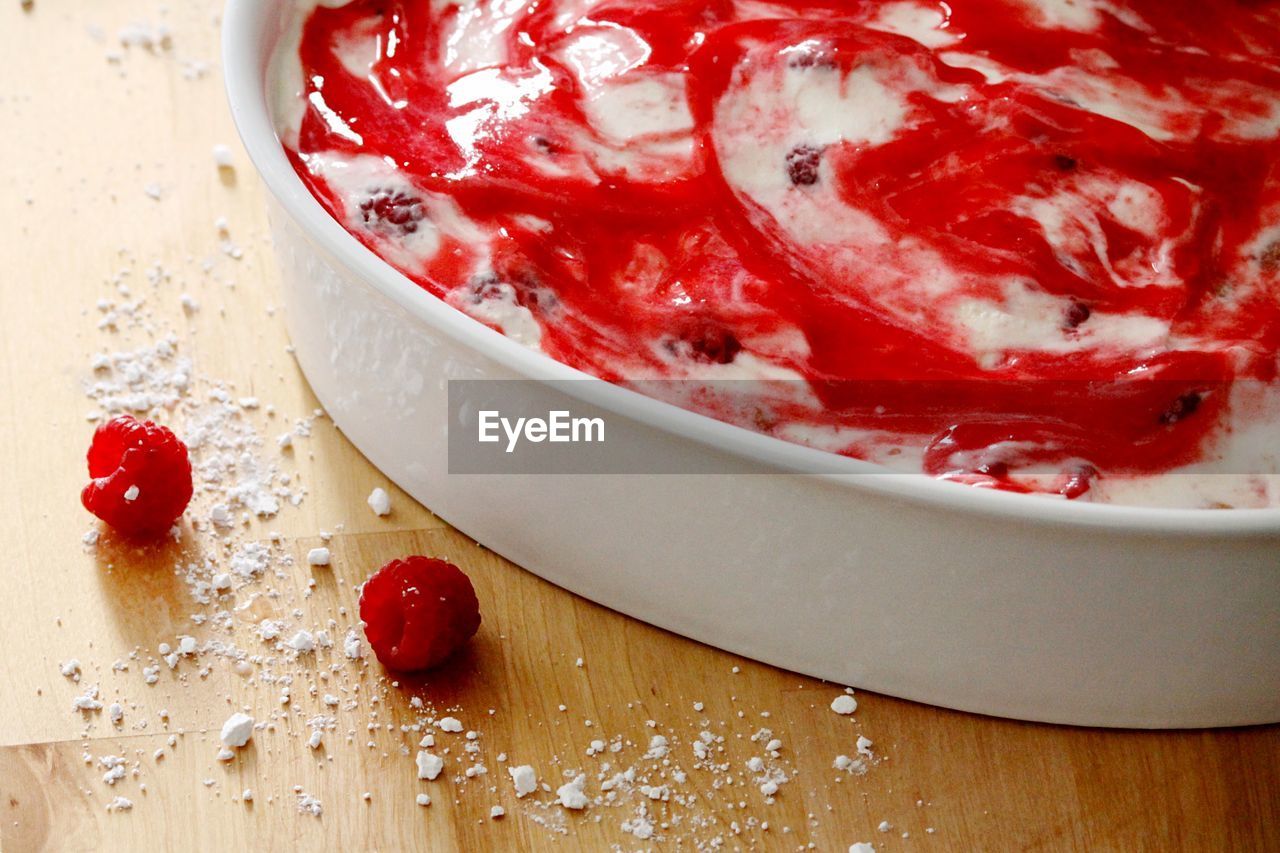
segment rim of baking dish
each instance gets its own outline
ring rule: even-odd
[[[480,323],[421,288],[353,237],[324,209],[298,177],[285,154],[271,117],[267,86],[272,52],[283,28],[284,16],[295,11],[295,0],[227,0],[223,23],[222,48],[225,84],[233,119],[249,156],[267,188],[304,232],[372,287],[424,323],[458,343],[470,347],[522,377],[544,381],[589,380],[559,385],[559,389],[592,405],[730,455],[778,469],[779,473],[799,474],[948,511],[1057,526],[1085,527],[1120,533],[1207,536],[1243,536],[1280,533],[1280,507],[1240,509],[1187,509],[1087,503],[966,486],[934,479],[922,473],[892,472],[872,462],[844,457],[747,430],[604,381],[533,350]]]

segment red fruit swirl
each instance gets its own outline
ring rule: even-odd
[[[1280,337],[1280,6],[1224,0],[952,0],[948,2],[649,0],[439,3],[358,0],[310,12],[301,33],[298,115],[284,118],[286,143],[300,175],[339,223],[427,290],[495,328],[603,379],[756,379],[733,399],[645,386],[732,422],[852,456],[883,460],[889,447],[935,475],[986,486],[1088,496],[1093,478],[1159,474],[1208,457],[1244,418],[1239,388],[1274,385]]]

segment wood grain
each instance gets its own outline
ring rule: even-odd
[[[191,627],[188,591],[171,567],[211,545],[189,528],[179,542],[140,550],[105,538],[95,550],[79,542],[91,521],[77,503],[89,426],[83,389],[90,356],[172,328],[201,370],[275,406],[281,418],[306,416],[316,404],[286,350],[258,183],[234,142],[217,71],[216,1],[161,5],[135,0],[72,4],[38,0],[30,12],[11,1],[0,8],[0,307],[0,538],[4,583],[0,604],[0,850],[319,849],[540,849],[650,846],[619,829],[640,803],[671,825],[657,835],[690,848],[720,838],[726,848],[845,850],[853,841],[874,841],[880,849],[1280,850],[1280,728],[1160,733],[1090,731],[1000,721],[864,694],[855,720],[827,709],[840,688],[733,657],[630,620],[552,587],[469,541],[393,488],[394,515],[379,520],[363,505],[370,488],[388,483],[324,420],[285,466],[309,490],[303,505],[245,529],[248,536],[278,530],[295,558],[333,529],[334,566],[327,576],[298,565],[280,583],[284,604],[256,601],[254,608],[298,607],[312,621],[349,620],[356,586],[377,564],[411,551],[453,558],[473,577],[484,607],[484,626],[468,653],[431,677],[390,684],[374,662],[331,670],[328,651],[298,667],[292,705],[279,707],[276,687],[242,676],[217,657],[143,685],[139,661],[116,673],[111,663],[137,648],[144,657]],[[595,777],[604,761],[678,790],[686,802],[651,802],[640,796],[566,815],[544,791],[517,802],[503,768],[530,763],[553,788],[578,768]],[[412,768],[414,697],[476,729],[486,776],[462,777],[461,735],[437,735],[450,750],[448,773],[434,783],[419,782]],[[764,726],[784,742],[777,765],[795,775],[769,804],[741,769],[762,748],[749,738]],[[216,762],[216,729],[232,708],[243,705],[271,722],[232,763]],[[115,332],[99,329],[98,299],[118,299],[121,280],[145,300],[144,318]],[[306,720],[324,709],[309,687],[353,697],[317,752],[305,745]],[[123,727],[70,711],[71,700],[90,681],[127,707]],[[136,20],[167,25],[173,43],[151,51],[118,44],[117,29]],[[830,765],[861,733],[872,739],[878,760],[863,776],[839,774]],[[724,772],[695,767],[691,743],[704,730],[722,738]],[[84,754],[125,756],[139,771],[108,788]],[[219,173],[209,154],[213,143],[233,144],[239,168]],[[295,785],[325,803],[320,819],[297,813]],[[227,216],[241,259],[223,253],[213,221]],[[654,733],[671,739],[670,762],[642,758]],[[57,664],[75,656],[84,666],[81,685],[61,677]],[[621,752],[586,756],[591,740],[622,739]],[[109,813],[104,806],[117,794],[134,800],[132,811]],[[185,291],[202,307],[186,317],[177,299]],[[145,272],[156,262],[169,276],[149,283]],[[431,792],[430,808],[414,804],[419,791]],[[245,786],[256,791],[252,805],[238,801]],[[257,413],[264,433],[280,422]],[[494,803],[509,814],[489,820]]]

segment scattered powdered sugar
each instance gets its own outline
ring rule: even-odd
[[[358,633],[354,628],[348,630],[343,642],[343,652],[346,658],[350,660],[360,660],[363,656],[363,645]]]
[[[108,755],[98,758],[98,764],[105,769],[102,778],[103,783],[109,786],[113,786],[126,775],[126,760],[121,756]]]
[[[73,702],[73,709],[80,711],[89,711],[94,712],[99,711],[103,708],[103,704],[99,699],[99,689],[97,685],[90,685],[83,694],[76,698]]]
[[[132,809],[134,804],[131,800],[122,796],[116,796],[110,801],[106,807],[107,812],[114,812],[127,811]]]
[[[261,519],[271,518],[278,513],[283,499],[297,506],[305,493],[284,484],[275,465],[260,458],[263,440],[254,427],[244,416],[245,407],[233,400],[225,386],[215,385],[206,392],[205,398],[186,410],[187,418],[181,434],[191,453],[195,477],[206,492],[216,493],[220,499],[219,505],[232,512],[239,509]]]
[[[90,364],[93,378],[87,383],[86,393],[99,407],[88,416],[92,420],[124,413],[143,415],[173,410],[186,393],[191,384],[191,361],[178,355],[176,335],[170,334],[153,344],[137,348],[100,353],[92,358]]]
[[[154,316],[149,305],[168,305],[180,322],[194,326],[217,315],[215,299],[206,311],[175,274],[155,263],[144,271],[152,297],[134,296],[132,261],[107,281],[113,290],[91,314],[106,345],[92,358],[83,388],[92,405],[88,420],[97,424],[124,412],[169,425],[189,447],[196,491],[191,506],[174,531],[173,571],[190,600],[186,626],[166,626],[163,642],[119,654],[105,698],[99,683],[80,685],[86,667],[74,657],[58,664],[59,672],[81,692],[70,703],[89,729],[141,733],[158,724],[168,735],[164,746],[127,755],[86,756],[108,791],[125,790],[162,766],[188,732],[164,709],[154,711],[130,697],[129,684],[143,694],[163,680],[179,689],[208,690],[204,680],[220,666],[256,690],[252,697],[207,697],[230,713],[219,729],[199,734],[214,761],[234,762],[252,739],[267,754],[277,738],[296,737],[321,762],[340,760],[344,751],[371,750],[402,757],[403,776],[430,790],[415,794],[417,805],[457,802],[471,790],[494,819],[527,819],[557,835],[572,831],[574,812],[599,822],[612,809],[611,827],[642,843],[669,841],[699,849],[733,848],[746,830],[769,830],[768,821],[743,811],[737,820],[715,813],[714,797],[734,815],[751,805],[766,809],[798,775],[773,730],[731,729],[705,719],[690,731],[647,719],[632,732],[607,732],[589,720],[590,744],[539,768],[527,763],[507,765],[507,752],[490,753],[484,741],[495,735],[463,707],[433,708],[423,694],[404,702],[401,687],[367,657],[353,590],[333,572],[310,572],[333,562],[329,546],[300,550],[297,543],[263,526],[302,503],[307,493],[296,466],[321,412],[286,419],[258,388],[240,389],[232,382],[201,373],[189,355],[197,348]],[[267,806],[291,787],[299,815],[323,817],[322,801],[288,780],[256,779]],[[861,775],[875,762],[871,741],[859,735],[850,756],[836,756],[833,767],[842,774]],[[137,27],[121,43],[146,50],[168,50],[168,33]],[[305,601],[318,580],[335,587],[336,609],[318,616]],[[388,491],[377,487],[367,496],[368,509],[381,518],[393,511]],[[728,737],[750,743],[752,754],[746,762],[726,757]],[[87,549],[100,549],[110,538],[94,528],[81,540]],[[208,761],[203,785],[218,793],[230,780],[210,771]],[[837,714],[852,714],[857,702],[847,693],[831,703]],[[236,787],[221,795],[253,804],[255,790]],[[219,169],[231,166],[230,150],[217,145],[212,153]],[[118,795],[106,807],[113,812],[134,809],[134,801]],[[238,259],[241,250],[219,244],[220,257]],[[106,570],[128,570],[118,552]],[[217,238],[226,242],[230,225],[219,220]],[[156,184],[157,204],[171,203]],[[488,708],[486,718],[506,711]]]
[[[271,558],[270,546],[265,543],[261,542],[247,542],[236,546],[229,559],[229,566],[232,571],[243,580],[250,580],[260,575],[266,570]]]
[[[74,682],[79,682],[81,673],[81,666],[79,660],[72,658],[60,665],[60,674],[70,679]]]
[[[124,48],[139,48],[150,51],[167,50],[172,47],[172,38],[169,28],[163,24],[153,24],[146,22],[138,22],[120,28],[117,35],[118,42]]]
[[[318,818],[322,816],[323,812],[323,806],[320,800],[314,796],[305,792],[297,792],[297,809],[299,813],[306,814]]]

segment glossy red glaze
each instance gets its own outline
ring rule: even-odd
[[[977,0],[914,4],[940,19],[943,44],[930,48],[878,24],[890,3],[806,0],[775,4],[655,0],[600,2],[565,16],[566,2],[509,3],[498,64],[459,71],[447,41],[464,12],[434,3],[357,1],[337,9],[317,8],[306,22],[300,52],[310,103],[291,152],[299,172],[338,220],[375,250],[426,215],[409,197],[344,198],[307,164],[316,152],[386,156],[420,192],[445,195],[490,236],[487,277],[475,278],[482,248],[449,236],[422,266],[400,266],[437,296],[504,283],[540,323],[545,353],[606,379],[691,375],[753,355],[800,374],[818,394],[820,408],[773,398],[743,422],[767,432],[784,422],[861,427],[915,437],[928,472],[976,484],[1021,489],[1013,470],[1028,463],[1061,468],[1051,488],[1077,498],[1097,473],[1157,473],[1197,458],[1228,421],[1228,384],[1243,379],[1274,381],[1280,344],[1280,243],[1259,236],[1280,219],[1280,3],[1168,0],[1075,4],[1092,18],[1081,30],[1053,24],[1029,2]],[[752,143],[728,114],[728,98],[775,73],[852,74],[859,69],[919,82],[900,91],[908,115],[887,141],[847,140],[797,145],[773,163],[788,192],[826,200],[834,234],[856,213],[877,223],[876,247],[797,237],[798,227],[734,182],[724,161]],[[627,75],[681,75],[693,129],[648,136],[622,152],[691,136],[690,156],[647,156],[619,169],[597,151],[612,144],[592,121],[581,73],[564,60],[570,39],[623,28],[646,46],[647,56]],[[1059,346],[1016,345],[982,359],[953,316],[960,299],[1002,300],[1002,283],[1021,282],[1061,307]],[[1104,318],[1122,315],[1157,320],[1169,329],[1157,343],[1074,345]],[[910,246],[951,278],[945,293],[904,306],[894,276],[919,277],[919,268],[896,262],[895,246]],[[1026,205],[1061,197],[1088,209],[1088,240],[1053,239]],[[1138,226],[1090,195],[1123,185],[1134,187],[1160,213],[1154,225]],[[334,45],[373,44],[367,73],[353,73]],[[462,99],[457,84],[468,75],[508,95]],[[1141,117],[1144,129],[1109,116],[1111,102]],[[777,331],[797,332],[803,347],[777,345]],[[954,54],[976,57],[1000,74],[981,73]],[[1100,92],[1089,109],[1073,100],[1077,92]],[[842,452],[861,456],[867,448],[852,439]],[[335,115],[361,138],[334,130]]]

